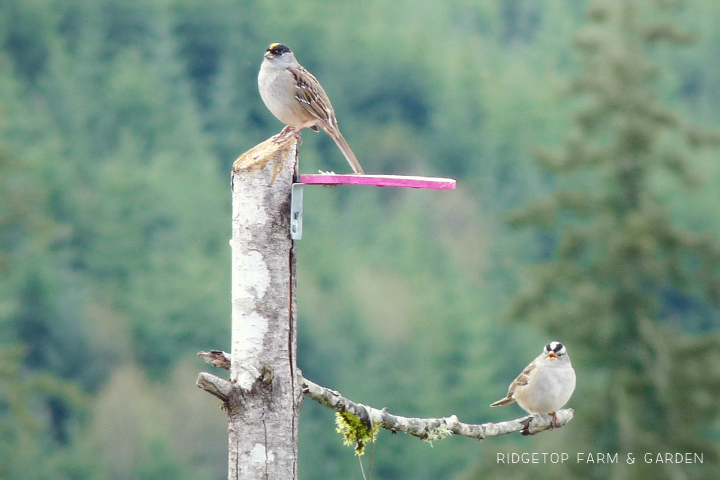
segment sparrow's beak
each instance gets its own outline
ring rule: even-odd
[[[548,359],[552,361],[555,360],[557,360],[557,356],[556,353],[552,352],[551,351],[548,355]]]
[[[265,58],[269,59],[273,57],[273,55],[270,51],[266,51],[264,55]]]

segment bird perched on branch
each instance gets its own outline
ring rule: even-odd
[[[572,395],[576,385],[576,376],[565,346],[559,342],[554,341],[547,344],[540,355],[532,361],[510,385],[506,397],[492,404],[491,407],[508,405],[516,401],[523,409],[532,414],[537,413],[543,415],[552,414],[555,424],[557,424],[557,417],[555,412],[566,404]]]
[[[260,94],[266,106],[274,116],[286,125],[278,138],[278,141],[291,133],[298,136],[301,129],[308,128],[318,131],[318,127],[322,129],[335,141],[356,174],[364,173],[356,157],[340,132],[334,110],[327,95],[317,79],[298,63],[292,51],[285,44],[273,43],[266,50],[258,78],[258,83]]]

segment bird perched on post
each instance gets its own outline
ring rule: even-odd
[[[316,131],[321,128],[335,141],[356,174],[364,173],[356,157],[340,132],[334,110],[327,95],[317,79],[298,63],[292,51],[285,44],[273,43],[266,50],[258,78],[258,83],[260,94],[266,106],[277,119],[286,124],[278,140],[291,133],[297,136],[302,128],[310,128]]]
[[[492,404],[491,407],[508,405],[516,401],[523,409],[532,414],[537,413],[543,415],[552,414],[554,421],[553,425],[557,425],[557,417],[555,412],[566,404],[572,395],[576,385],[576,376],[565,346],[559,342],[554,341],[547,344],[540,355],[532,361],[510,385],[506,397]]]

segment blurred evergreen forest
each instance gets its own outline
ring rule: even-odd
[[[360,188],[306,189],[304,238],[298,244],[299,364],[305,376],[352,399],[407,416],[458,416],[465,422],[501,421],[522,416],[520,407],[488,408],[549,339],[565,342],[578,373],[574,420],[562,429],[529,438],[514,436],[477,443],[460,437],[429,444],[383,431],[374,450],[374,479],[583,478],[720,478],[720,313],[720,168],[717,132],[720,128],[720,5],[716,0],[502,0],[329,2],[196,0],[0,0],[0,479],[225,479],[228,424],[215,399],[194,386],[197,372],[208,367],[195,358],[196,351],[229,347],[230,308],[230,165],[238,155],[283,128],[262,104],[255,81],[265,47],[276,40],[288,44],[329,93],[343,132],[367,173],[434,175],[457,178],[458,190],[447,192]],[[361,478],[356,458],[334,430],[334,413],[306,400],[300,430],[301,479]],[[605,465],[574,462],[576,452],[634,453],[703,452],[703,465]],[[300,172],[351,170],[327,135],[304,131]],[[572,460],[562,465],[498,465],[496,452],[567,452]]]

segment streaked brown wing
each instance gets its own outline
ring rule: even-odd
[[[515,400],[514,393],[517,387],[523,386],[528,384],[529,380],[530,373],[535,369],[535,362],[530,363],[523,371],[510,385],[506,397],[492,404],[491,403],[491,407],[500,406],[504,406],[513,403]]]
[[[509,393],[513,392],[516,387],[526,385],[528,384],[529,378],[530,373],[536,368],[534,362],[525,368],[523,372],[513,381],[509,388]]]
[[[289,69],[294,76],[296,81],[296,97],[307,111],[317,118],[324,122],[329,126],[336,127],[337,123],[329,98],[320,84],[315,77],[302,67]]]

